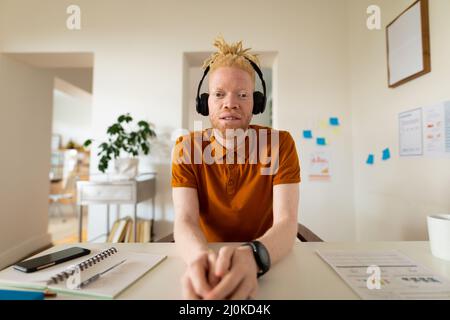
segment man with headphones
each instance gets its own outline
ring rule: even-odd
[[[264,112],[267,98],[265,83],[255,55],[242,48],[242,42],[227,44],[220,36],[213,44],[219,49],[204,64],[205,71],[197,89],[197,112],[210,118],[212,128],[180,137],[176,143],[172,167],[172,183],[175,214],[174,233],[177,248],[188,266],[182,279],[183,297],[190,299],[247,299],[256,297],[259,277],[268,272],[271,266],[289,253],[296,239],[299,195],[300,168],[294,140],[288,132],[250,124],[253,115]],[[207,242],[234,242],[221,247],[217,253],[208,249]],[[209,93],[200,94],[201,84],[208,73]],[[263,93],[255,91],[255,72],[262,83]],[[196,152],[204,156],[199,162]]]

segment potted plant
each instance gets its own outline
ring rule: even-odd
[[[132,179],[137,175],[139,160],[137,157],[142,154],[147,155],[150,151],[150,138],[156,137],[156,133],[151,128],[149,122],[142,120],[138,122],[133,131],[132,124],[133,118],[128,113],[119,116],[116,123],[112,124],[107,130],[108,140],[99,145],[100,150],[98,154],[100,158],[98,166],[99,171],[103,173],[108,169],[110,160],[114,159],[114,172],[113,176],[114,180]],[[84,142],[84,147],[89,147],[92,143],[93,139],[89,139]],[[129,156],[123,157],[124,153]]]

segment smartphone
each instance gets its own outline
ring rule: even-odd
[[[54,265],[62,263],[82,256],[87,255],[91,252],[90,250],[78,247],[70,248],[55,252],[42,256],[23,261],[18,263],[13,266],[14,269],[24,272],[28,273],[38,271],[42,269],[50,267]]]

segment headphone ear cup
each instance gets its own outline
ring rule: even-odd
[[[266,99],[262,93],[258,91],[255,91],[253,94],[253,99],[254,103],[253,110],[253,114],[257,115],[255,114],[263,113],[265,109]]]
[[[208,102],[209,94],[207,93],[202,93],[200,97],[201,98],[197,97],[196,102],[196,109],[198,113],[204,116],[208,116],[209,114]]]

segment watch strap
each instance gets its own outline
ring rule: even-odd
[[[270,258],[267,250],[265,246],[259,241],[255,240],[255,241],[248,242],[243,244],[243,246],[250,246],[252,250],[257,266],[259,269],[257,273],[258,278],[267,272],[270,268]],[[261,256],[262,254],[266,255],[267,259],[266,263],[262,261]]]

